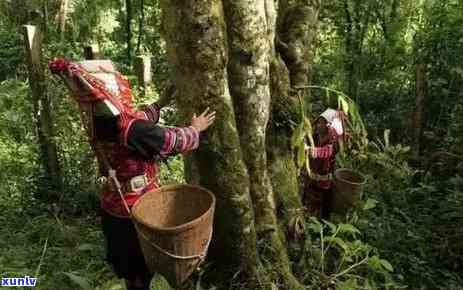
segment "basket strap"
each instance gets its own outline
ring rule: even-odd
[[[152,246],[157,250],[162,253],[172,258],[177,259],[184,260],[195,259],[199,259],[199,262],[197,266],[199,266],[199,264],[205,260],[210,243],[212,239],[212,236],[213,230],[211,229],[207,244],[203,252],[200,254],[185,256],[176,255],[167,251],[159,246],[147,237],[146,236],[142,231],[138,229],[138,227],[136,223],[134,223],[138,233]]]
[[[132,217],[132,215],[129,207],[123,195],[122,191],[122,187],[117,177],[116,171],[114,169],[110,168],[108,172],[111,179],[113,179],[114,183],[116,186],[118,192],[124,205],[124,206],[130,217]]]

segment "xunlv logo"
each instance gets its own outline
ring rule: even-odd
[[[35,287],[36,285],[37,279],[33,277],[26,276],[22,278],[1,278],[1,281],[0,286],[7,287],[20,287],[18,286],[25,287]]]

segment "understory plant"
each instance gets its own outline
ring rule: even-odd
[[[381,257],[377,249],[363,240],[361,231],[353,224],[358,221],[358,215],[352,215],[348,220],[344,221],[339,220],[331,222],[310,217],[307,221],[304,240],[300,246],[300,254],[297,268],[309,289],[357,290],[364,289],[403,289],[394,277],[394,269],[389,261]],[[372,209],[376,204],[375,200],[371,199],[362,204],[362,210]]]

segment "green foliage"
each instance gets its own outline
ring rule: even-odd
[[[461,175],[435,176],[431,173],[416,179],[423,169],[411,167],[407,162],[410,149],[409,117],[414,108],[415,81],[414,68],[417,63],[425,64],[426,74],[423,160],[428,158],[428,152],[439,150],[463,154],[463,66],[463,2],[458,0],[440,1],[380,1],[323,1],[317,52],[313,69],[312,98],[333,107],[337,106],[350,114],[354,135],[347,147],[348,154],[338,156],[338,166],[351,168],[362,173],[368,180],[360,208],[330,222],[311,219],[307,221],[304,244],[296,245],[301,256],[293,257],[294,267],[310,289],[397,289],[404,285],[411,289],[461,289],[463,284],[461,269],[463,265],[463,180]],[[65,39],[61,41],[56,20],[58,1],[0,1],[0,167],[1,241],[0,267],[3,276],[13,276],[38,274],[38,289],[126,289],[121,280],[117,279],[103,260],[104,252],[99,222],[95,214],[98,203],[98,190],[95,185],[97,168],[80,121],[76,106],[60,83],[47,74],[47,94],[51,100],[56,141],[64,183],[60,204],[44,204],[35,198],[47,188],[42,179],[44,173],[39,161],[35,121],[25,68],[23,46],[20,24],[41,24],[44,32],[43,64],[56,55],[81,60],[83,46],[92,43],[99,44],[103,57],[112,59],[131,80],[135,79],[131,60],[126,57],[126,16],[123,1],[71,0],[70,4]],[[154,81],[153,92],[143,98],[136,87],[137,104],[154,102],[168,75],[164,44],[160,34],[161,29],[159,0],[144,0],[144,23],[140,30],[141,1],[133,0],[132,43],[135,51],[140,37],[140,53],[152,55]],[[304,139],[313,135],[306,109],[311,105],[303,103],[300,122],[295,128],[292,143],[300,167],[307,163],[303,146]],[[169,166],[161,165],[161,184],[184,182],[182,156],[175,156],[169,162]],[[242,288],[233,281],[225,285],[208,285],[202,278],[197,280],[196,289]],[[174,108],[166,108],[162,124],[178,124]],[[153,287],[157,289],[170,289],[162,279],[156,278]],[[200,274],[205,276],[214,270],[207,268]],[[351,99],[338,91],[347,91]],[[278,288],[277,284],[271,284],[270,289]]]
[[[0,193],[1,191],[0,199],[1,203],[11,203],[11,206],[22,206],[32,198],[37,186],[37,182],[40,175],[39,166],[37,162],[37,147],[34,143],[34,121],[30,113],[32,109],[27,99],[28,89],[28,83],[17,80],[8,80],[0,83],[0,162],[1,166],[0,175]]]
[[[380,257],[379,250],[362,240],[362,233],[352,224],[355,220],[351,220],[346,223],[344,222],[334,223],[326,221],[320,221],[312,217],[308,221],[306,228],[306,236],[304,244],[301,247],[301,254],[297,266],[309,289],[377,289],[398,289],[402,288],[393,277],[392,273],[394,269],[390,262]],[[371,201],[369,205],[364,207],[366,209],[371,207]]]
[[[431,177],[426,183],[414,184],[413,179],[416,173],[406,162],[408,150],[407,146],[390,144],[389,132],[385,131],[383,139],[375,142],[369,142],[368,150],[363,152],[353,151],[351,157],[347,160],[339,160],[341,165],[356,169],[364,174],[368,180],[364,196],[364,208],[375,206],[372,210],[366,211],[352,212],[349,217],[362,232],[366,242],[377,248],[381,256],[388,257],[388,261],[392,264],[401,281],[413,288],[430,289],[458,289],[462,284],[462,278],[456,271],[462,264],[463,255],[460,246],[463,241],[459,221],[463,215],[463,185],[459,176],[452,177],[448,176],[443,180]],[[372,203],[372,199],[378,201]]]
[[[2,64],[0,67],[0,81],[3,81],[9,78],[16,78],[18,74],[24,73],[25,68],[22,62],[24,56],[20,34],[16,33],[12,34],[11,31],[6,30],[0,26],[0,59],[2,60]]]
[[[182,157],[177,155],[168,159],[166,163],[161,164],[160,169],[160,185],[175,184],[183,183],[185,182],[184,178],[183,171],[184,166]]]

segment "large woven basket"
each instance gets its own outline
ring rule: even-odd
[[[342,214],[346,213],[349,209],[356,206],[360,200],[366,180],[364,176],[357,172],[344,168],[335,170],[334,178],[335,192],[332,205],[333,211],[337,213]]]
[[[131,209],[140,243],[147,265],[152,273],[161,273],[174,288],[182,285],[194,271],[204,258],[212,236],[212,229],[215,204],[215,196],[209,191],[200,187],[189,185],[173,185],[162,187],[154,191],[144,194]]]

